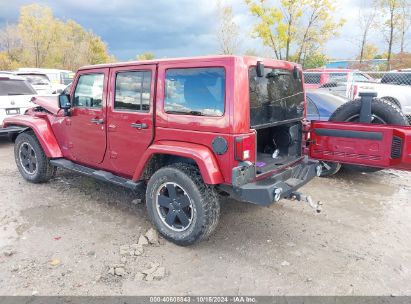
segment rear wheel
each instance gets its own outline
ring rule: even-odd
[[[372,115],[371,122],[373,124],[405,125],[408,125],[408,121],[406,117],[396,105],[389,101],[383,99],[379,99],[375,98],[372,102],[371,111]],[[330,121],[347,122],[358,122],[360,117],[361,105],[360,100],[354,100],[346,103],[341,106],[334,112],[330,118]],[[378,168],[355,165],[345,165],[344,163],[343,167],[349,170],[355,171],[366,172],[376,172],[383,169]]]
[[[148,183],[146,193],[146,203],[149,216],[159,232],[168,240],[178,245],[186,246],[202,240],[208,237],[215,229],[218,223],[220,209],[218,195],[212,186],[204,184],[199,171],[196,166],[180,163],[165,167],[160,169],[153,174]]]
[[[45,182],[52,178],[56,171],[56,167],[50,165],[49,161],[36,137],[34,133],[30,132],[25,132],[18,135],[15,142],[14,152],[15,154],[15,159],[18,169],[23,177],[28,181],[35,183],[40,183]]]

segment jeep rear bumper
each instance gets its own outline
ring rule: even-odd
[[[291,196],[291,194],[317,176],[317,168],[320,164],[316,161],[305,159],[296,164],[280,172],[276,173],[261,180],[250,182],[240,186],[234,186],[229,192],[235,199],[265,206],[275,202],[282,198],[287,198]],[[248,170],[242,165],[241,170],[243,172]],[[255,170],[253,166],[250,166],[250,170]],[[239,167],[233,169],[233,174],[235,170],[239,170]],[[250,176],[251,174],[246,173],[244,174]]]

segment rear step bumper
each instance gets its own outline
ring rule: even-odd
[[[144,186],[144,182],[134,182],[131,180],[121,177],[115,175],[109,172],[101,170],[97,170],[87,167],[74,163],[66,159],[60,158],[58,159],[51,159],[50,164],[54,166],[66,169],[88,176],[92,177],[99,180],[112,183],[121,186],[131,189],[136,190],[139,188]]]
[[[264,206],[266,206],[277,201],[282,198],[287,198],[291,196],[291,194],[317,176],[317,168],[319,165],[319,161],[304,159],[304,160],[285,170],[258,181],[248,183],[238,187],[235,187],[231,193],[233,197],[239,200],[248,202]]]

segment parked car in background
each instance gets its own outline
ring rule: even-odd
[[[32,87],[24,78],[15,75],[11,73],[0,72],[0,135],[6,135],[12,132],[20,130],[22,128],[14,128],[10,127],[6,129],[3,126],[3,120],[7,117],[19,114],[24,114],[26,110],[34,105],[31,101],[32,97],[36,95],[35,91]]]
[[[356,82],[376,82],[373,78],[367,74],[357,70],[347,69],[308,69],[304,71],[304,83],[306,89],[320,88],[327,84],[331,83],[340,82],[346,82],[350,79]]]
[[[391,72],[384,74],[384,75],[381,80],[381,83],[391,84],[398,85],[406,85],[411,86],[411,69],[409,72],[404,70],[402,70],[395,72]]]
[[[332,94],[328,90],[324,89],[317,89],[313,90],[306,90],[307,114],[307,120],[320,120],[327,121],[336,109],[345,103],[349,101],[347,98],[337,95]]]
[[[14,73],[26,79],[31,85],[37,93],[39,95],[51,95],[55,91],[47,75],[43,73],[31,71],[32,72],[26,71],[18,71]]]
[[[402,112],[406,115],[411,123],[411,86],[407,84],[407,76],[405,72],[386,73],[382,78],[380,82],[375,81],[374,79],[366,80],[366,73],[360,74],[360,72],[352,73],[348,73],[346,78],[343,74],[339,78],[333,71],[328,79],[333,81],[321,84],[321,87],[326,89],[333,93],[347,98],[351,100],[357,99],[362,92],[373,92],[377,93],[377,98],[387,101],[400,108]],[[304,75],[305,81],[309,81],[311,73],[306,71]],[[397,78],[397,75],[401,76],[401,79]]]
[[[34,68],[20,68],[19,67],[18,72],[33,72],[46,74],[50,81],[53,88],[53,94],[60,93],[61,93],[68,84],[72,82],[75,73],[69,70],[54,69]]]

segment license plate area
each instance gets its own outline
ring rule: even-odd
[[[15,115],[20,114],[20,109],[18,108],[7,108],[6,111],[6,115]]]

